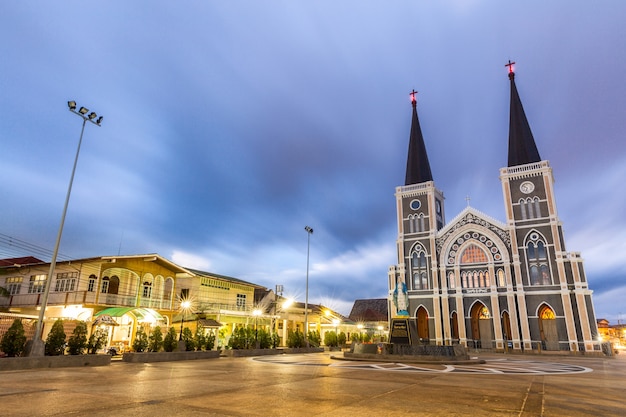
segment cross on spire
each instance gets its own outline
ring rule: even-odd
[[[412,106],[415,107],[416,105],[416,99],[415,95],[418,93],[414,88],[410,94]]]
[[[471,206],[470,205],[470,201],[471,199],[469,195],[468,194],[465,198],[465,199],[467,203],[467,207]]]
[[[509,74],[509,78],[512,79],[513,79],[515,75],[513,66],[515,63],[510,60],[509,59],[507,64],[505,64],[505,67],[508,67]]]

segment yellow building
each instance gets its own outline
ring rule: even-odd
[[[91,324],[91,330],[99,327],[107,329],[109,335],[108,344],[125,350],[131,345],[138,326],[142,326],[148,331],[158,325],[165,332],[176,323],[188,322],[194,330],[197,325],[212,327],[224,325],[223,335],[228,336],[230,328],[238,323],[249,323],[252,316],[255,289],[265,288],[236,278],[191,269],[180,266],[156,254],[141,255],[107,256],[57,262],[47,301],[42,335],[44,340],[54,321],[60,318],[67,320],[66,333],[70,333],[77,319]],[[0,297],[0,312],[4,311],[5,315],[38,316],[41,307],[50,264],[31,257],[2,260],[0,264],[0,285],[9,291],[9,297]],[[181,308],[181,301],[188,301],[190,305],[186,310]]]

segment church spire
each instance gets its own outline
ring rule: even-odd
[[[508,165],[509,167],[542,161],[541,160],[528,122],[514,81],[515,75],[513,68],[514,62],[509,61],[505,66],[509,69],[509,77],[511,85],[510,108],[509,142],[508,159]]]
[[[417,184],[433,180],[429,162],[417,114],[416,105],[416,98],[415,96],[417,92],[414,90],[410,93],[413,111],[412,112],[412,120],[410,134],[410,139],[406,172],[405,185]]]

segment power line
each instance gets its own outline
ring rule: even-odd
[[[0,233],[0,257],[5,258],[10,258],[28,256],[32,256],[40,258],[45,258],[41,260],[48,260],[52,257],[53,251],[47,248],[34,244],[25,241],[15,237]],[[59,253],[57,258],[64,260],[70,260],[72,257]]]

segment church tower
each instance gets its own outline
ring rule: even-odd
[[[439,287],[437,276],[437,258],[435,254],[435,237],[437,232],[445,224],[444,201],[443,193],[435,187],[417,112],[416,91],[412,91],[411,96],[412,114],[406,170],[405,185],[396,188],[397,220],[398,233],[397,246],[398,265],[389,268],[389,288],[393,290],[403,283],[410,294],[410,305],[427,305],[430,311],[437,310],[438,300],[433,297],[433,291]],[[428,339],[428,315],[424,309],[422,314],[417,317],[417,334]],[[399,312],[394,303],[389,304],[391,316],[397,316]]]
[[[519,309],[521,335],[527,349],[531,348],[531,333],[538,331],[544,340],[552,340],[557,349],[559,341],[567,340],[571,346],[577,345],[577,340],[583,340],[591,347],[593,333],[597,333],[595,319],[591,305],[591,291],[588,290],[580,253],[566,253],[562,224],[558,216],[554,191],[554,178],[549,162],[540,157],[516,87],[513,63],[509,61],[510,99],[510,112],[508,166],[500,171],[507,221],[511,235],[511,250],[513,267],[516,280],[512,283],[517,293],[517,305]],[[577,311],[583,323],[576,324]],[[546,291],[553,293],[552,297],[546,297]]]

